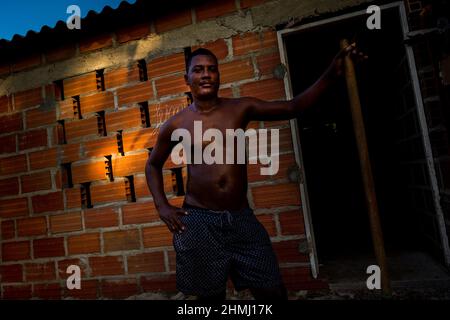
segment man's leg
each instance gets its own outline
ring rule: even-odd
[[[197,299],[198,301],[212,303],[216,303],[225,301],[226,296],[226,292],[225,290],[221,292],[213,295],[207,296],[198,296]]]
[[[255,299],[255,300],[270,301],[284,301],[288,300],[287,291],[283,284],[279,286],[275,287],[261,288],[250,288],[250,290]]]

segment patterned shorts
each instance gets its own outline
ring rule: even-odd
[[[256,218],[251,209],[245,209],[237,212],[223,211],[215,211],[189,206],[184,206],[190,214],[180,217],[186,228],[181,234],[174,234],[173,243],[176,253],[176,267],[177,287],[183,294],[206,296],[217,294],[225,290],[228,277],[229,275],[236,289],[273,287],[281,285],[282,281],[276,256],[275,256],[268,233],[262,225]]]

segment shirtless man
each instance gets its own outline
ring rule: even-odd
[[[237,290],[248,288],[257,300],[286,300],[287,295],[280,273],[277,260],[272,248],[269,236],[263,226],[258,222],[249,206],[247,198],[247,171],[246,164],[188,164],[187,188],[183,208],[178,208],[169,204],[164,192],[162,169],[165,162],[178,141],[171,141],[172,133],[175,129],[185,128],[194,136],[194,121],[201,121],[204,131],[210,128],[219,129],[225,137],[225,129],[245,129],[250,121],[266,121],[296,118],[303,111],[315,103],[318,98],[326,89],[343,71],[343,59],[346,55],[361,57],[354,44],[339,52],[323,75],[307,90],[289,101],[276,101],[270,102],[248,97],[236,99],[218,97],[220,82],[218,61],[214,54],[208,50],[201,48],[194,51],[188,59],[188,68],[185,77],[186,84],[190,87],[193,99],[193,103],[166,121],[161,128],[156,144],[146,165],[146,179],[157,209],[161,218],[173,234],[173,242],[176,253],[177,277],[177,288],[185,294],[197,296],[200,300],[211,301],[225,300],[226,284],[229,275]]]

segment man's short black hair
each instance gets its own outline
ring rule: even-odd
[[[187,61],[187,66],[186,70],[188,73],[190,66],[191,62],[193,58],[194,57],[200,55],[204,55],[213,57],[216,63],[217,64],[218,64],[218,60],[215,54],[211,51],[205,48],[198,48],[189,54]]]

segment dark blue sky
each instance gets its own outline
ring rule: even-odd
[[[30,30],[39,31],[42,26],[47,25],[53,28],[58,20],[66,21],[70,14],[66,13],[68,6],[74,4],[80,7],[82,17],[86,16],[89,10],[101,11],[104,6],[108,5],[113,8],[117,8],[122,0],[33,0],[9,0],[5,1],[1,1],[0,8],[0,39],[5,39],[10,40],[15,34],[24,35]],[[128,0],[129,3],[134,3],[136,0]]]

